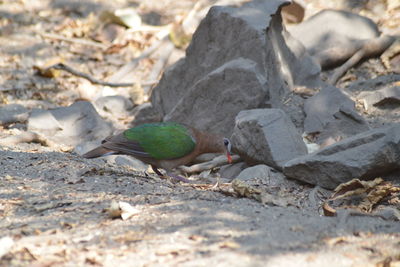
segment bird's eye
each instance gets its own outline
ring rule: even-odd
[[[224,141],[224,145],[227,146],[230,144],[229,140],[225,138],[222,140]]]

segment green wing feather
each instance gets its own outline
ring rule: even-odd
[[[179,158],[188,154],[194,150],[196,143],[193,137],[192,137],[188,128],[180,124],[172,122],[165,122],[161,123],[150,123],[141,125],[127,130],[122,134],[130,141],[139,143],[141,148],[152,157],[159,160]]]

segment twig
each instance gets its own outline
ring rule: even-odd
[[[139,61],[151,55],[154,51],[158,49],[158,47],[162,45],[164,41],[168,39],[168,33],[165,33],[165,36],[161,39],[144,51],[143,51],[141,55],[135,58],[128,63],[126,64],[110,77],[109,80],[111,82],[119,81],[129,73],[133,71],[136,67],[138,65]]]
[[[66,37],[61,35],[50,33],[46,33],[37,31],[35,32],[45,38],[52,39],[60,40],[68,42],[73,43],[90,46],[96,47],[104,50],[108,48],[106,45],[92,41],[83,39],[70,37]]]
[[[169,41],[165,41],[165,45],[161,48],[160,49],[158,57],[157,55],[158,60],[156,62],[153,66],[151,71],[148,76],[148,81],[157,80],[164,69],[165,66],[171,54],[175,48],[174,44],[173,43]],[[151,87],[151,85],[146,85],[142,87],[144,92],[144,93],[149,94],[149,91]]]
[[[134,83],[115,83],[102,81],[95,78],[87,74],[74,69],[71,67],[62,63],[58,63],[49,67],[48,69],[52,68],[66,71],[76,76],[78,76],[88,80],[92,83],[94,84],[98,84],[106,86],[115,87],[130,87],[136,84]],[[152,85],[158,82],[159,81],[150,81],[143,83],[143,85]]]
[[[348,60],[340,67],[336,69],[329,81],[331,84],[335,84],[344,73],[349,69],[355,65],[362,59],[371,57],[379,55],[385,51],[393,42],[396,39],[392,36],[386,35],[381,35],[380,37],[373,39],[366,42],[359,51],[358,51]]]
[[[0,92],[5,92],[10,91],[17,90],[20,88],[14,87],[11,87],[7,88],[0,88]]]
[[[314,55],[314,57],[319,64],[323,70],[325,70],[337,67],[341,65],[363,47],[368,40],[355,40],[354,42],[345,47],[334,47],[326,49]]]
[[[32,142],[39,143],[46,146],[53,147],[57,146],[57,145],[38,134],[37,133],[26,131],[28,132],[22,132],[21,134],[13,136],[6,137],[0,140],[0,145],[12,146],[21,143],[30,143]]]
[[[197,173],[214,168],[220,166],[227,164],[228,164],[227,160],[225,156],[220,156],[215,158],[211,161],[193,165],[189,167],[185,166],[183,166],[179,167],[179,169],[188,174],[195,173]],[[242,160],[241,159],[238,155],[233,155],[232,158],[232,163],[236,163]]]
[[[130,28],[126,30],[127,33],[142,32],[160,32],[165,31],[169,32],[172,24],[167,24],[162,26],[161,26],[143,25],[139,27],[135,28]]]
[[[21,143],[27,143],[31,142],[36,141],[38,140],[38,136],[36,133],[30,132],[25,132],[18,135],[6,137],[0,140],[0,145],[12,146]]]
[[[72,151],[73,147],[57,143],[39,134],[34,132],[26,131],[18,135],[6,137],[0,140],[0,145],[9,146],[13,146],[22,143],[38,143],[42,145],[43,146],[51,147],[52,148],[57,149],[63,152],[68,152]]]

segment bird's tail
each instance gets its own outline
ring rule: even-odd
[[[83,155],[82,156],[82,157],[87,158],[96,158],[98,157],[111,155],[115,153],[115,151],[111,150],[108,149],[101,146],[96,148],[92,150],[91,150]]]

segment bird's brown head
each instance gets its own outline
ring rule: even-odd
[[[199,154],[206,153],[225,153],[227,157],[228,163],[232,163],[231,151],[232,149],[231,141],[227,138],[223,138],[222,136],[209,133],[201,132],[195,129],[193,129],[196,139],[198,142],[198,148]]]

